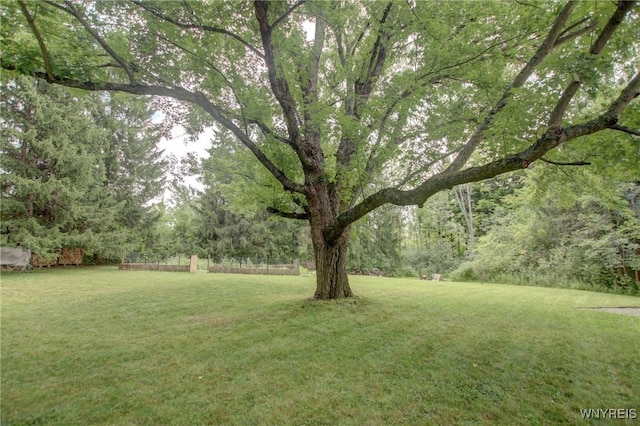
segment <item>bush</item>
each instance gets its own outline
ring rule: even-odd
[[[394,271],[394,276],[401,277],[418,277],[418,273],[415,269],[410,266],[401,266]]]
[[[463,263],[454,270],[449,273],[449,278],[454,281],[467,282],[475,281],[479,281],[479,279],[475,269],[475,266],[473,262],[468,261]]]

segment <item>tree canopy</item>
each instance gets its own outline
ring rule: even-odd
[[[161,134],[160,129],[150,123],[151,112],[145,102],[114,94],[108,96],[73,94],[67,89],[30,78],[20,77],[2,81],[0,144],[0,185],[2,201],[0,208],[1,219],[0,240],[3,245],[19,245],[32,250],[41,259],[56,258],[62,248],[80,248],[102,260],[120,259],[124,250],[141,245],[158,217],[152,213],[152,202],[164,189],[165,162],[156,146]]]
[[[576,164],[572,148],[602,134],[625,133],[638,137],[636,99],[640,91],[638,17],[635,2],[470,2],[461,7],[457,2],[354,2],[262,1],[248,2],[54,1],[28,2],[19,0],[2,4],[2,69],[36,76],[49,82],[92,91],[106,90],[158,96],[182,102],[173,106],[173,112],[194,132],[212,124],[229,131],[255,158],[289,196],[288,205],[272,206],[271,211],[285,217],[309,220],[318,273],[316,299],[351,296],[346,273],[347,243],[352,223],[384,204],[420,206],[439,191],[523,168],[537,160]],[[614,151],[615,137],[599,148]]]

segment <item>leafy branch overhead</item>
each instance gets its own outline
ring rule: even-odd
[[[352,223],[383,204],[420,205],[441,190],[516,170],[543,158],[556,164],[577,162],[556,149],[604,130],[638,137],[631,106],[640,91],[638,53],[638,9],[635,1],[542,3],[469,2],[462,8],[455,2],[272,2],[157,2],[141,0],[122,2],[19,1],[3,6],[2,68],[36,76],[49,82],[86,90],[106,90],[172,98],[204,111],[210,123],[231,132],[285,190],[305,199],[300,203],[270,207],[273,213],[292,218],[309,218],[317,257],[327,259],[327,268],[341,267],[340,255],[328,253],[347,237]]]

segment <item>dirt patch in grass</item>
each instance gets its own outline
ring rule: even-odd
[[[581,309],[585,309],[598,310],[614,313],[621,314],[636,316],[640,316],[640,307],[581,307]]]

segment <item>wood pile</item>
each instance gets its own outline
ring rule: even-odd
[[[45,260],[39,257],[34,253],[32,253],[30,263],[34,267],[49,267],[59,265],[74,265],[78,266],[82,264],[83,258],[85,251],[80,248],[72,248],[74,249],[64,248],[59,252],[57,257],[50,260]]]
[[[48,260],[43,259],[39,257],[34,253],[32,253],[30,263],[33,267],[48,267],[57,265],[58,260],[55,258]]]
[[[63,248],[59,255],[58,262],[59,265],[81,265],[84,254],[84,250],[79,248],[70,249],[66,248]]]

